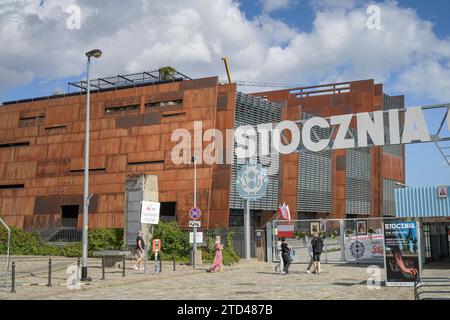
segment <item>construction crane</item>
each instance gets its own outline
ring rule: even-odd
[[[224,63],[228,79],[228,83],[231,84],[232,82],[231,76],[228,63],[227,57],[223,57],[222,59]]]

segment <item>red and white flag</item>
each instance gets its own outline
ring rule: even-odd
[[[284,204],[278,209],[280,213],[282,218],[290,221],[291,219],[289,207],[286,203],[282,203]]]

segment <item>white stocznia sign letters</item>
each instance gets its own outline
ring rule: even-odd
[[[384,112],[380,111],[330,116],[329,120],[319,117],[313,117],[307,120],[302,124],[301,128],[293,121],[285,120],[275,125],[272,134],[272,145],[274,150],[282,154],[288,154],[297,150],[301,143],[308,151],[317,152],[328,148],[335,149],[343,149],[372,146],[383,146],[387,144],[405,144],[413,142],[430,142],[431,139],[423,112],[421,107],[410,107],[404,113],[403,130],[401,135],[399,109],[394,109],[387,112],[387,123],[385,123]],[[269,149],[266,145],[269,135],[268,133],[274,124],[258,125],[256,129],[251,125],[240,126],[235,131],[235,140],[237,144],[236,153],[237,158],[251,158],[257,154],[266,155]],[[325,137],[314,132],[316,128],[325,129],[335,127],[332,136]],[[282,131],[290,131],[292,139],[283,144]],[[355,116],[356,125],[355,136],[349,133],[350,126]],[[262,137],[257,151],[258,144],[255,139],[258,136]],[[334,139],[331,146],[329,142]],[[369,137],[372,142],[369,145]]]
[[[202,150],[202,142],[209,142],[202,155],[206,164],[231,164],[235,155],[239,163],[245,163],[246,159],[258,158],[268,168],[269,176],[278,172],[279,154],[289,154],[299,150],[300,145],[311,152],[319,152],[326,149],[331,150],[373,146],[395,145],[422,142],[430,142],[432,137],[429,132],[422,107],[411,107],[404,109],[395,109],[384,111],[365,112],[356,114],[335,115],[328,118],[314,117],[300,123],[286,120],[276,124],[265,123],[254,126],[249,124],[240,126],[235,129],[226,129],[225,134],[217,129],[208,129],[203,133],[201,121],[194,121],[194,137],[192,138],[189,130],[179,128],[172,133],[171,142],[178,142],[171,151],[173,164],[191,164],[192,143],[196,152]],[[450,111],[446,119],[450,130]],[[222,141],[225,137],[227,141]],[[226,155],[222,153],[226,150]]]

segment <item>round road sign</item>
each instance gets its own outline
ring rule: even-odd
[[[190,218],[194,220],[198,220],[201,216],[201,210],[198,208],[192,208],[191,210],[190,208],[189,214]]]

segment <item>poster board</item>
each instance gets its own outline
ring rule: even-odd
[[[416,221],[393,221],[384,224],[385,253],[384,258],[386,277],[386,286],[414,286],[414,281],[416,277],[420,277],[420,258],[419,256],[420,244],[418,240],[418,229]]]
[[[158,224],[159,222],[160,210],[160,204],[159,202],[147,201],[142,201],[141,204],[141,223],[144,224]]]

